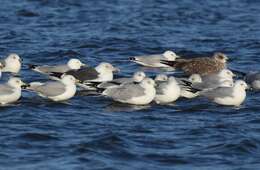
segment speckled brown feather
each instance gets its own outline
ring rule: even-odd
[[[211,57],[203,57],[203,58],[185,59],[178,59],[175,61],[164,61],[161,63],[177,68],[175,69],[180,69],[184,71],[186,73],[190,75],[193,74],[198,74],[202,75],[202,76],[211,74],[216,73],[220,71],[226,67],[226,64],[218,61],[215,59]]]

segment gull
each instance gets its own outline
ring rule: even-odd
[[[144,72],[142,71],[138,71],[134,73],[132,77],[128,77],[113,79],[112,81],[100,82],[90,82],[86,84],[89,86],[91,86],[99,88],[107,88],[113,86],[118,86],[122,84],[131,83],[133,82],[138,83],[142,81],[146,76]]]
[[[70,75],[65,75],[58,81],[51,81],[43,83],[39,82],[32,82],[25,88],[33,91],[39,94],[39,96],[50,99],[50,100],[55,101],[62,101],[67,100],[71,98],[75,95],[76,91],[76,86],[75,84],[77,80],[72,76]]]
[[[103,62],[94,68],[92,67],[85,67],[81,69],[77,70],[72,70],[68,71],[63,74],[61,73],[53,72],[50,74],[51,76],[60,77],[63,75],[71,75],[82,82],[102,82],[109,81],[113,80],[113,72],[121,71],[119,69],[111,65],[110,63]]]
[[[221,86],[223,82],[228,82],[233,83],[233,78],[235,75],[232,71],[227,69],[224,69],[219,72],[218,73],[204,76],[200,76],[199,74],[195,74],[191,75],[189,79],[191,81],[182,80],[183,83],[194,88],[202,90],[208,89],[212,89]]]
[[[245,80],[249,85],[252,89],[256,90],[260,90],[260,72],[254,71],[253,71],[249,72],[249,73],[245,75]]]
[[[111,98],[115,101],[123,103],[131,104],[136,105],[144,105],[148,104],[153,101],[154,98],[156,94],[155,85],[155,81],[150,78],[145,78],[139,83],[131,83],[123,84],[119,86],[114,86],[110,88],[105,89],[102,93],[104,95]]]
[[[22,63],[21,65],[22,59],[19,57],[20,56],[14,53],[12,53],[8,55],[5,59],[1,59],[0,62],[2,63],[3,67],[2,72],[8,72],[18,74],[21,69],[21,67]]]
[[[52,65],[54,66],[44,65],[40,66],[36,65],[29,65],[30,69],[31,69],[37,72],[45,74],[50,74],[51,72],[64,73],[71,70],[77,70],[81,68],[83,66],[85,66],[85,64],[80,61],[81,60],[73,58],[69,60],[66,64],[60,65]]]
[[[175,78],[171,76],[171,77],[167,78],[169,79],[165,81],[157,81],[156,84],[156,95],[154,99],[157,104],[166,103],[174,102],[175,101],[179,98],[181,93],[181,89],[177,82]]]
[[[175,61],[176,58],[179,58],[178,54],[177,56],[173,51],[166,51],[162,54],[158,54],[143,56],[130,57],[129,60],[144,66],[151,67],[168,67],[170,66],[160,63],[160,60],[173,61]]]
[[[234,106],[238,106],[242,104],[246,97],[246,93],[247,85],[243,80],[237,80],[232,87],[219,87],[211,90],[201,91],[199,95],[204,96],[216,103],[221,105]]]
[[[8,81],[8,82],[4,84],[0,84],[0,104],[3,105],[10,103],[12,103],[18,100],[21,96],[21,87],[26,84],[22,82],[21,79],[15,77],[11,77]]]
[[[186,81],[192,83],[201,83],[202,81],[202,80],[201,76],[197,74],[194,74],[192,75],[188,78],[178,78],[177,80],[181,88],[181,92],[180,96],[186,98],[190,99],[193,98],[197,97],[199,94],[199,92],[195,91],[191,91],[190,88],[183,84]]]
[[[227,60],[228,59],[226,55],[222,53],[216,53],[212,56],[214,57],[202,57],[190,59],[178,59],[174,61],[161,60],[161,64],[165,64],[174,68],[183,70],[185,73],[189,75],[194,74],[199,74],[202,76],[216,73],[226,68],[226,64]]]

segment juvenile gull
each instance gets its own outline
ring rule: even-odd
[[[216,53],[212,56],[214,57],[202,57],[190,59],[178,59],[174,61],[171,61],[161,60],[161,63],[164,64],[168,65],[177,69],[181,69],[182,70],[187,74],[189,75],[194,74],[199,74],[202,76],[216,73],[226,68],[226,64],[227,60],[228,59],[226,55],[222,53]]]
[[[67,100],[71,98],[75,95],[76,91],[76,86],[75,84],[77,80],[72,76],[70,75],[65,75],[58,81],[52,81],[43,83],[39,82],[34,82],[30,83],[27,89],[31,90],[37,93],[42,97],[47,98],[54,101],[62,101]]]
[[[249,72],[247,75],[246,73],[245,80],[253,90],[260,90],[260,72],[255,71],[253,72]]]
[[[165,103],[169,103],[175,101],[179,98],[181,93],[181,89],[178,83],[174,77],[169,77],[167,81],[157,81],[156,84],[156,95],[154,99],[157,104]]]
[[[138,105],[144,105],[148,104],[153,101],[154,98],[156,93],[155,88],[155,81],[149,78],[146,78],[139,83],[131,83],[123,84],[119,86],[112,87],[105,90],[104,90],[102,94],[111,98],[116,101],[123,103]]]
[[[135,82],[137,83],[142,81],[146,76],[144,72],[140,71],[138,71],[134,73],[132,77],[128,77],[113,79],[112,81],[102,82],[91,82],[86,84],[89,86],[91,86],[99,88],[107,88],[113,86],[118,86],[122,84],[130,83]]]
[[[13,77],[9,79],[7,83],[3,84],[0,84],[0,104],[2,105],[14,102],[18,100],[21,96],[21,86],[25,85],[19,78]]]
[[[85,64],[84,64],[78,59],[72,58],[74,59],[70,59],[66,64],[60,65],[55,65],[51,66],[47,65],[40,66],[36,65],[29,65],[30,68],[35,71],[41,73],[45,74],[49,74],[53,72],[62,73],[64,73],[71,70],[77,70],[81,68],[83,66],[85,66]]]
[[[3,67],[2,72],[8,72],[18,74],[21,69],[21,67],[22,63],[21,65],[22,59],[19,57],[20,56],[14,53],[12,53],[8,55],[7,58],[3,59],[0,60],[1,64],[2,62]]]
[[[232,87],[219,87],[211,90],[201,91],[200,94],[201,95],[206,97],[216,103],[222,105],[235,106],[239,106],[244,101],[246,97],[246,93],[247,85],[244,81],[241,80],[237,80]]]
[[[130,57],[129,60],[144,66],[153,67],[168,67],[170,66],[160,63],[160,60],[173,61],[175,61],[176,58],[180,58],[174,52],[170,51],[166,51],[162,54],[158,54],[143,56]]]

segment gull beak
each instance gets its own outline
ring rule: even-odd
[[[82,81],[78,79],[76,79],[76,83],[82,83]]]
[[[176,55],[176,58],[182,58],[178,55]]]
[[[88,66],[86,64],[82,63],[81,62],[81,66]]]
[[[4,65],[0,63],[0,69],[3,69],[4,67]]]

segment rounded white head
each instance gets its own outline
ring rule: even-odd
[[[146,76],[144,72],[140,71],[139,71],[135,73],[134,72],[133,79],[135,82],[141,82]]]
[[[23,86],[24,84],[21,80],[21,79],[16,77],[12,77],[8,80],[7,84],[8,82],[8,86],[9,85],[12,87],[17,88],[21,88],[22,84]]]
[[[234,85],[234,87],[240,88],[244,90],[248,88],[248,86],[245,81],[241,80],[237,80]]]
[[[21,61],[22,61],[20,57],[18,57],[20,56],[14,53],[10,53],[12,54],[9,54],[7,58],[5,60],[5,64],[3,70],[4,71],[8,72],[17,73],[20,71],[21,67]]]
[[[193,83],[201,83],[202,81],[202,79],[200,75],[198,74],[193,74],[187,79]]]
[[[168,76],[164,74],[159,74],[155,77],[155,81],[167,81],[168,80]]]
[[[221,78],[229,79],[232,80],[235,75],[231,70],[227,69],[225,69],[221,70],[218,74]]]
[[[108,72],[121,71],[117,68],[116,68],[109,63],[103,62],[99,64],[96,68],[97,71],[100,72]]]
[[[154,87],[155,85],[155,81],[153,79],[149,78],[144,78],[141,83],[142,86],[147,87]]]
[[[67,65],[72,69],[78,70],[79,69],[83,66],[86,65],[82,63],[79,59],[73,59],[75,58],[71,59],[67,62]]]
[[[172,51],[165,51],[163,54],[163,55],[167,60],[171,61],[175,61],[176,58],[179,58],[179,56],[178,56]]]
[[[61,82],[65,84],[65,85],[69,85],[77,83],[76,82],[76,80],[74,76],[70,75],[65,75],[61,77]]]

